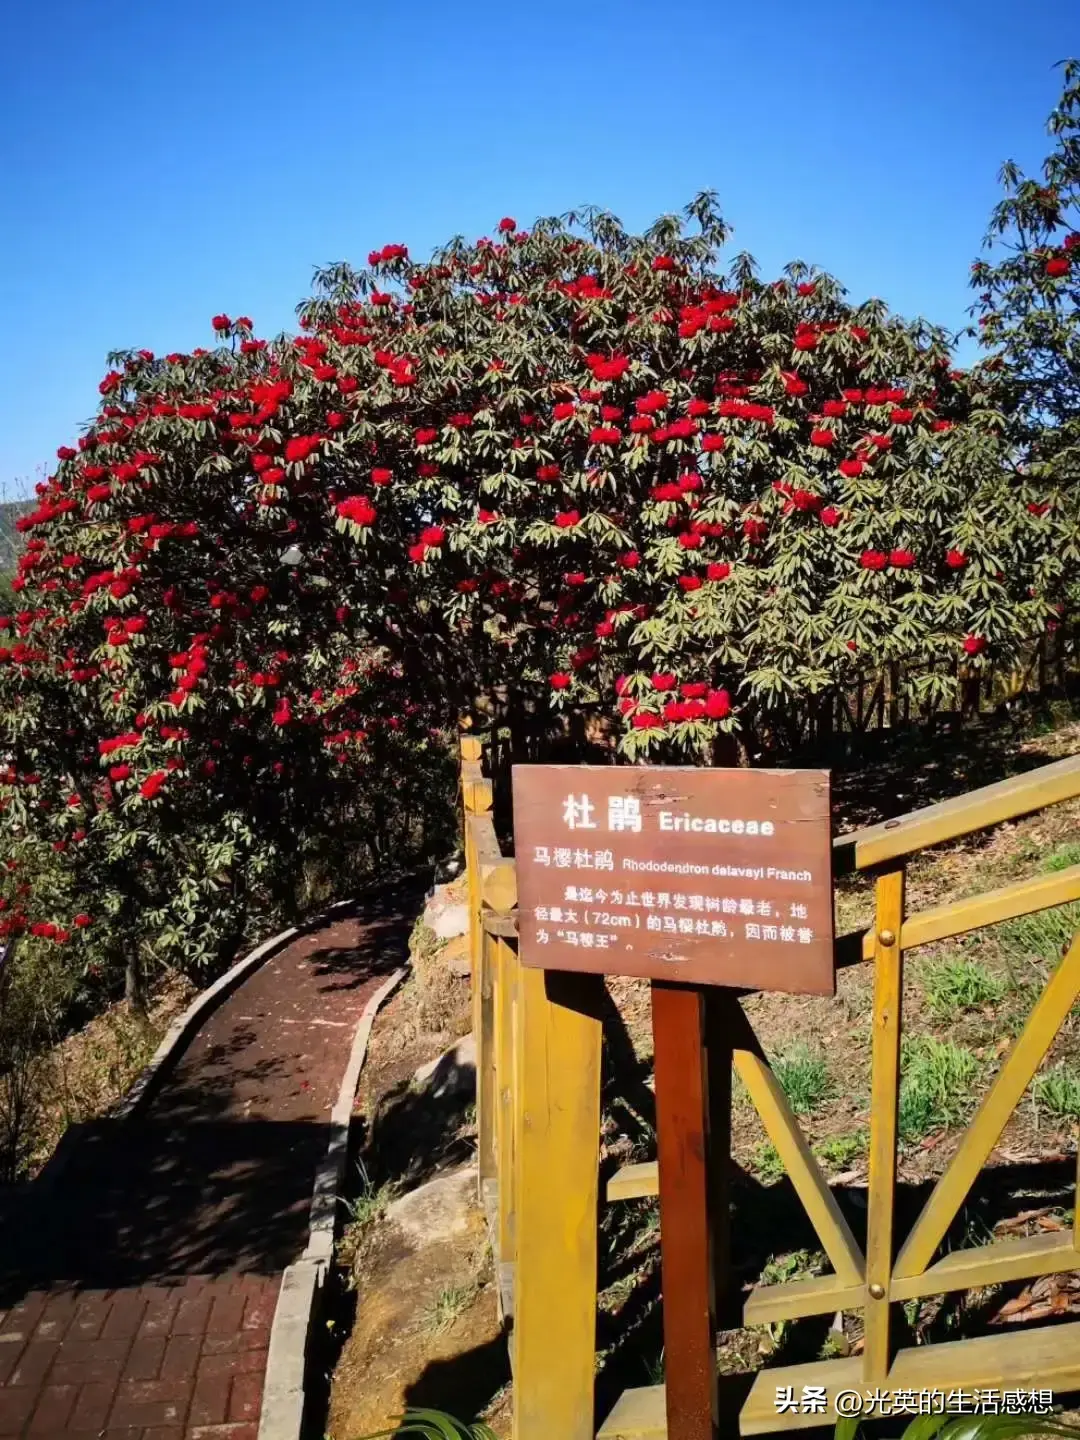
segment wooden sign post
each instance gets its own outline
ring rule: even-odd
[[[710,1075],[710,1064],[729,1063],[730,1048],[708,1031],[707,1016],[722,1013],[714,987],[826,994],[835,993],[829,775],[826,771],[725,770],[672,767],[515,766],[513,771],[515,844],[519,905],[519,952],[523,966],[648,977],[652,984],[668,1440],[713,1440],[717,1430],[715,1242],[728,1217],[718,1215],[718,1190],[726,1197],[729,1137],[727,1116],[710,1117],[710,1093],[730,1096],[730,1076]],[[712,1118],[723,1138],[723,1154],[711,1143]]]

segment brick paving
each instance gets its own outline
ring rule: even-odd
[[[353,914],[303,936],[257,970],[207,1020],[146,1111],[133,1121],[99,1121],[79,1136],[54,1190],[31,1186],[0,1226],[0,1437],[43,1437],[47,1440],[256,1440],[270,1331],[282,1272],[304,1250],[315,1165],[327,1147],[327,1126],[360,1015],[381,976],[401,963],[422,894],[408,886],[366,901]]]

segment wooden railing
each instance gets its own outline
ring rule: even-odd
[[[857,1356],[759,1372],[740,1414],[744,1435],[821,1422],[821,1416],[775,1409],[776,1387],[899,1390],[1029,1384],[1064,1390],[1080,1388],[1080,1323],[896,1351],[893,1342],[893,1306],[911,1298],[1080,1269],[1080,1217],[1071,1229],[935,1255],[965,1197],[1080,992],[1080,935],[1056,968],[918,1219],[900,1245],[893,1234],[904,951],[1080,898],[1080,865],[909,915],[905,903],[905,865],[911,855],[1080,795],[1080,757],[1074,757],[835,840],[836,869],[873,875],[876,912],[872,929],[837,941],[838,962],[874,962],[867,1240],[860,1249],[740,1006],[728,1005],[718,1061],[732,1061],[833,1267],[832,1274],[752,1289],[742,1305],[746,1325],[856,1309],[864,1312],[864,1352]],[[480,741],[462,741],[462,779],[472,930],[474,1026],[478,1041],[478,1114],[481,1187],[491,1222],[514,1373],[514,1440],[593,1440],[601,1037],[601,979],[524,969],[516,958],[514,863],[501,855],[490,816],[491,786],[482,774]],[[626,1391],[598,1433],[603,1440],[657,1440],[667,1434],[663,1386]],[[625,1166],[606,1185],[608,1203],[658,1193],[656,1163]]]

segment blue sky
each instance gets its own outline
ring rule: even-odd
[[[0,489],[29,480],[92,412],[107,350],[129,345],[182,350],[207,341],[213,312],[250,313],[266,335],[290,326],[315,264],[345,258],[362,263],[370,247],[401,239],[419,256],[453,234],[480,235],[509,213],[522,223],[587,202],[609,207],[634,229],[712,187],[736,230],[732,246],[755,253],[766,277],[797,256],[836,273],[857,299],[880,294],[895,308],[958,327],[968,303],[967,273],[997,194],[996,171],[1006,156],[1034,166],[1047,150],[1043,124],[1060,88],[1053,63],[1080,47],[1080,30],[1060,0],[858,0],[768,0],[736,6],[702,0],[515,0],[371,5],[367,0],[96,0],[20,1],[6,11],[0,85]]]

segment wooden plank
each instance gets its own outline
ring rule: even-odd
[[[709,1183],[709,1096],[703,988],[653,980],[651,989],[658,1146],[662,1297],[668,1434],[675,1440],[714,1440],[718,1420],[715,1305]]]
[[[951,1252],[919,1275],[893,1278],[890,1295],[893,1300],[903,1300],[988,1286],[1080,1269],[1080,1256],[1075,1249],[1070,1232],[1044,1232],[1033,1236],[1008,1239],[981,1246]]]
[[[481,1187],[497,1177],[497,1164],[495,1134],[496,1064],[495,997],[495,939],[481,930],[481,960],[479,976],[479,1027],[473,1032],[477,1038],[476,1115],[477,1137],[477,1162]]]
[[[900,1349],[887,1376],[887,1389],[914,1391],[915,1410],[920,1392],[960,1389],[1045,1388],[1062,1395],[1080,1388],[1080,1322]],[[839,1390],[853,1389],[866,1393],[858,1368],[858,1357],[777,1368],[759,1372],[740,1415],[740,1431],[744,1436],[785,1428],[806,1428],[836,1421],[833,1399]],[[826,1385],[828,1415],[776,1413],[776,1387],[793,1386],[797,1398],[804,1385]]]
[[[508,913],[517,904],[517,887],[515,861],[501,853],[493,822],[489,813],[471,814],[466,815],[466,825],[472,845],[473,861],[477,874],[482,901],[498,913]]]
[[[620,1167],[608,1181],[606,1188],[606,1198],[609,1202],[655,1196],[659,1194],[659,1175],[657,1162],[651,1161],[630,1164]]]
[[[495,1239],[496,1258],[500,1264],[514,1261],[513,1126],[513,1075],[512,1071],[513,1023],[517,978],[517,958],[513,947],[500,937],[494,941],[495,1022],[495,1152],[498,1181],[498,1209]]]
[[[512,1440],[593,1440],[597,1274],[597,1224],[602,978],[520,969],[514,1035],[518,1064],[514,1109],[516,1258],[513,1345],[514,1395]]]
[[[1012,1388],[1050,1389],[1057,1395],[1080,1390],[1080,1321],[1031,1330],[901,1349],[897,1354],[882,1389],[910,1392],[906,1398],[917,1410],[920,1392]],[[783,1429],[808,1429],[836,1424],[835,1397],[842,1390],[866,1393],[858,1356],[767,1369],[758,1372],[739,1418],[741,1435],[763,1434]],[[625,1391],[598,1432],[596,1440],[666,1440],[663,1385]],[[826,1414],[777,1409],[777,1391],[790,1389],[797,1401],[805,1386],[825,1386]]]
[[[780,1084],[762,1056],[747,1046],[752,1042],[757,1047],[750,1031],[750,1041],[740,1036],[735,1053],[735,1067],[747,1090],[754,1105],[838,1277],[848,1284],[861,1283],[863,1276],[863,1257],[849,1227],[791,1110]]]
[[[871,1114],[869,1156],[867,1249],[865,1270],[864,1345],[860,1374],[867,1384],[882,1383],[889,1367],[891,1338],[889,1287],[892,1262],[901,1030],[903,956],[898,942],[904,915],[904,870],[900,869],[879,876],[875,889],[875,969],[872,1020]]]
[[[735,1167],[731,1152],[733,1075],[733,1046],[741,1011],[737,995],[721,987],[708,987],[703,996],[708,1093],[709,1149],[707,1158],[715,1315],[720,1329],[737,1323],[739,1294],[732,1278],[732,1196]]]
[[[484,776],[479,762],[469,761],[461,764],[461,778],[463,798],[466,810],[470,813],[478,814],[490,811],[493,801],[493,788],[491,779]]]
[[[1073,756],[951,799],[837,838],[833,843],[837,861],[845,860],[859,870],[870,867],[1023,815],[1080,795],[1080,756]]]
[[[743,1303],[743,1324],[748,1325],[768,1324],[783,1320],[861,1308],[864,1300],[863,1281],[853,1284],[842,1282],[834,1273],[791,1282],[754,1287]]]
[[[924,1271],[1063,1022],[1080,992],[1080,935],[1055,970],[1005,1058],[995,1080],[965,1132],[945,1172],[941,1176],[899,1254],[894,1272],[897,1277],[915,1276]]]
[[[905,951],[976,929],[1080,899],[1080,864],[1056,873],[1019,881],[992,891],[939,906],[905,918],[901,934],[901,948]],[[872,929],[863,935],[862,950],[864,961],[873,959],[874,936]],[[850,938],[844,935],[836,943],[840,945]]]

